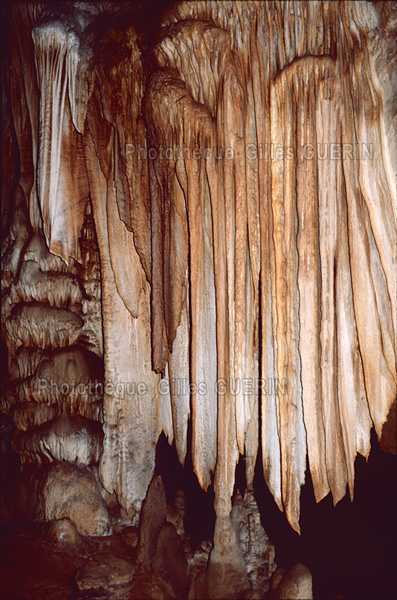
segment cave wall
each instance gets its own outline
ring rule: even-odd
[[[26,464],[65,460],[98,466],[101,484],[108,494],[115,494],[126,516],[136,522],[154,470],[156,442],[163,431],[184,464],[188,445],[188,422],[191,418],[193,468],[203,489],[214,483],[217,519],[213,563],[232,563],[238,570],[240,558],[230,550],[230,512],[238,455],[245,455],[247,485],[251,490],[260,440],[264,476],[275,500],[295,530],[299,531],[300,492],[308,462],[317,502],[331,492],[335,503],[354,490],[354,464],[357,452],[368,458],[372,426],[380,439],[396,396],[395,162],[396,134],[395,6],[391,3],[351,2],[301,2],[181,2],[166,7],[155,39],[142,40],[135,3],[12,3],[9,16],[9,60],[5,61],[7,149],[2,158],[6,173],[18,155],[19,171],[5,181],[9,214],[3,246],[2,332],[7,350],[8,380],[2,393],[2,411],[11,416],[17,429],[12,445]]]

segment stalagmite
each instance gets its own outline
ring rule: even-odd
[[[59,461],[80,462],[98,470],[104,496],[113,498],[124,517],[136,525],[156,466],[156,445],[163,432],[183,465],[191,462],[202,489],[214,488],[216,523],[208,573],[208,592],[213,598],[241,592],[256,578],[248,571],[231,515],[237,462],[244,456],[248,503],[252,506],[257,459],[276,503],[295,531],[300,532],[300,495],[308,464],[317,503],[331,492],[335,505],[349,492],[353,500],[356,453],[369,457],[371,427],[380,439],[396,396],[396,124],[395,29],[390,8],[369,2],[288,1],[235,2],[191,0],[168,5],[151,37],[140,30],[138,7],[125,3],[28,3],[11,9],[10,61],[5,77],[20,165],[3,252],[4,273],[2,319],[8,371],[1,408],[16,424],[14,448],[26,463]],[[243,501],[235,500],[234,516]]]

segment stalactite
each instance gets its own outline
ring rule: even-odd
[[[156,443],[163,431],[184,465],[188,450],[188,420],[192,429],[191,452],[193,468],[203,489],[214,485],[217,520],[210,563],[210,592],[221,595],[215,572],[220,563],[246,581],[246,571],[230,515],[238,456],[245,456],[248,494],[252,494],[256,461],[260,444],[264,477],[276,503],[299,533],[300,494],[308,461],[317,502],[331,492],[335,504],[354,489],[354,465],[357,452],[368,458],[372,425],[379,438],[396,395],[396,287],[395,272],[396,222],[393,162],[395,147],[393,83],[388,82],[387,57],[396,58],[380,9],[367,2],[300,2],[180,2],[163,15],[157,39],[151,39],[145,53],[127,6],[81,3],[65,6],[13,7],[12,56],[6,79],[21,164],[14,215],[4,256],[6,278],[2,328],[9,348],[10,383],[5,387],[3,405],[19,429],[15,444],[24,459],[100,462],[100,479],[107,493],[115,494],[126,515],[136,523],[154,471]],[[39,378],[75,376],[86,385],[98,369],[104,378],[103,411],[101,394],[61,397],[36,390]],[[23,33],[32,30],[33,45],[24,55]],[[92,352],[104,359],[104,369],[91,368]],[[72,432],[83,441],[81,450],[71,442]]]
[[[83,131],[88,97],[88,85],[86,79],[87,63],[90,57],[80,47],[80,35],[91,19],[88,12],[65,9],[65,14],[59,15],[57,10],[53,15],[51,10],[44,11],[32,31],[34,46],[38,83],[41,94],[39,117],[39,141],[37,171],[37,188],[46,239],[50,250],[61,257],[68,263],[71,258],[80,259],[79,237],[84,220],[85,204],[89,194],[83,156],[82,140],[78,133]]]
[[[265,477],[280,507],[284,505],[291,524],[299,531],[299,496],[304,477],[307,447],[316,498],[320,500],[331,490],[336,503],[344,496],[347,483],[353,494],[353,466],[357,450],[367,455],[370,423],[367,402],[374,403],[375,387],[385,380],[384,408],[389,407],[395,388],[391,350],[394,283],[389,275],[393,253],[388,243],[393,237],[389,211],[388,189],[380,183],[378,193],[373,182],[388,180],[368,175],[386,168],[367,160],[355,174],[360,197],[360,228],[357,219],[349,234],[338,229],[341,214],[351,224],[353,205],[346,180],[352,167],[349,155],[331,156],[332,148],[347,142],[346,132],[360,131],[359,138],[350,139],[352,146],[365,139],[379,150],[382,126],[376,90],[356,77],[360,70],[373,68],[364,57],[368,47],[365,35],[376,24],[376,15],[367,7],[321,3],[266,3],[262,5],[186,2],[175,7],[168,30],[154,51],[160,68],[176,69],[193,99],[211,113],[216,131],[215,145],[230,149],[234,158],[205,164],[211,198],[217,316],[217,375],[235,383],[254,376],[257,341],[254,323],[259,314],[259,274],[261,285],[261,368],[262,382],[286,383],[285,393],[273,395],[262,388],[262,444]],[[257,400],[251,401],[239,390],[227,399],[218,396],[218,440],[216,490],[227,506],[234,478],[229,479],[229,470],[234,470],[233,440],[254,464],[257,450],[255,440],[258,416]],[[147,95],[145,100],[158,117],[151,116],[150,139],[172,147],[179,136]],[[352,108],[342,89],[353,76],[352,88],[360,82],[356,95],[364,100]],[[343,52],[351,52],[354,37],[359,40],[356,68],[347,70]],[[372,376],[373,352],[383,339],[384,351],[378,350],[381,378]],[[202,214],[196,212],[196,204],[187,203],[188,220],[202,227]],[[195,176],[194,192],[199,188],[200,176],[186,159],[187,184]],[[158,202],[160,223],[169,209],[169,191]],[[258,159],[257,150],[267,146],[285,154]],[[377,279],[370,297],[364,289],[363,272]],[[369,249],[352,250],[351,236],[361,235]],[[162,289],[154,311],[167,304],[167,290]],[[372,330],[364,332],[359,319],[375,319]],[[160,194],[175,166],[167,164],[165,179],[156,192]],[[194,230],[189,229],[190,252],[196,257]],[[339,126],[352,109],[352,122],[345,130]],[[197,310],[193,304],[191,340],[195,340],[194,321]],[[353,298],[355,313],[349,311],[346,298]],[[348,388],[356,399],[356,404],[347,401]],[[249,19],[258,24],[253,29],[246,26]],[[355,268],[355,261],[367,261],[361,268]],[[361,296],[373,303],[364,308]],[[175,107],[169,108],[167,116],[175,115]],[[376,424],[378,417],[373,408],[371,415]],[[215,26],[205,23],[209,14]],[[351,34],[345,28],[354,21]],[[160,337],[165,329],[160,318]],[[362,365],[358,347],[364,352]]]
[[[153,473],[154,463],[154,451],[158,433],[157,389],[159,378],[151,369],[150,336],[149,291],[147,281],[140,291],[136,318],[129,313],[123,300],[119,295],[112,266],[109,248],[107,210],[114,210],[114,195],[112,187],[108,185],[98,162],[91,132],[87,131],[85,137],[86,160],[92,198],[94,219],[96,226],[101,266],[102,298],[103,310],[113,314],[115,318],[105,321],[104,329],[105,378],[109,385],[104,395],[104,448],[101,460],[101,476],[105,489],[111,494],[115,489],[119,495],[121,505],[127,510],[139,510]],[[138,270],[137,277],[142,268],[138,262],[131,262]]]

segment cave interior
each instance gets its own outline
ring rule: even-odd
[[[395,600],[397,552],[396,326],[397,2],[307,0],[64,2],[2,2],[1,407],[1,596],[9,600],[272,600],[283,599]]]

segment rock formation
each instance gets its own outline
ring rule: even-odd
[[[331,492],[335,504],[348,492],[353,499],[355,455],[369,456],[371,427],[381,441],[396,398],[396,175],[396,12],[394,3],[307,1],[226,2],[192,1],[152,6],[161,12],[157,34],[145,37],[139,26],[139,2],[14,2],[7,13],[8,51],[2,68],[5,87],[3,173],[4,211],[2,333],[7,352],[1,410],[16,424],[12,445],[25,467],[67,460],[97,477],[106,499],[117,503],[125,520],[137,527],[155,467],[155,447],[162,431],[175,447],[181,464],[191,451],[193,469],[203,490],[214,484],[217,519],[208,573],[211,598],[226,596],[235,576],[246,585],[261,585],[271,574],[250,571],[250,561],[258,567],[256,549],[242,549],[236,513],[247,518],[248,538],[263,536],[259,516],[252,513],[254,471],[260,446],[265,481],[293,528],[299,532],[300,494],[308,461],[317,502]],[[231,517],[236,463],[244,454],[248,497],[240,498]],[[158,532],[164,544],[178,535],[163,523]],[[60,511],[47,518],[70,517],[72,513]]]

